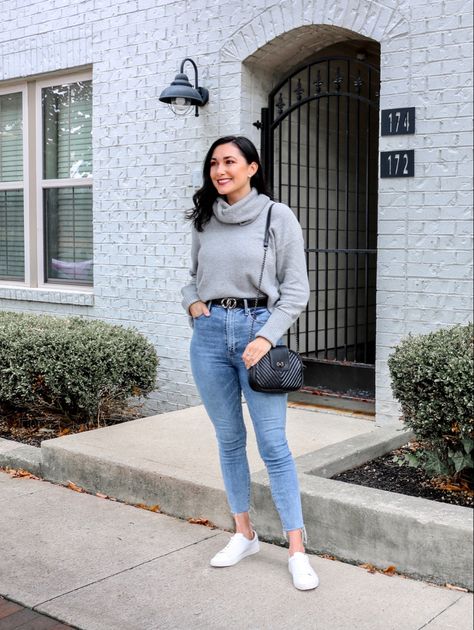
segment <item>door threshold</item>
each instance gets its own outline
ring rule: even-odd
[[[337,393],[309,387],[305,387],[297,392],[290,393],[288,398],[289,402],[299,406],[320,407],[360,414],[375,416],[375,398],[365,398],[341,393]]]

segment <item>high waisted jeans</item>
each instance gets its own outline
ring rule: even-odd
[[[246,400],[255,431],[259,451],[268,471],[273,499],[280,516],[284,532],[296,529],[304,529],[298,480],[295,465],[287,443],[285,431],[287,394],[270,394],[253,391],[249,386],[247,370],[241,357],[248,342],[251,318],[255,317],[254,336],[271,315],[266,308],[242,308],[228,309],[218,306],[211,306],[211,316],[202,315],[193,320],[194,330],[191,345],[191,362],[194,379],[207,412],[214,426],[218,442],[221,468],[229,505],[233,514],[248,512],[250,507],[250,476],[246,450],[246,429],[243,418],[241,399],[242,391]]]

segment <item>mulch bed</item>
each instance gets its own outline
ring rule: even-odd
[[[143,416],[142,406],[138,406],[109,412],[97,421],[80,421],[80,419],[70,419],[58,412],[42,410],[34,413],[22,410],[11,411],[7,413],[0,413],[0,437],[37,447],[41,446],[41,441],[67,435],[104,427],[139,418]]]
[[[405,446],[394,450],[387,454],[358,467],[336,475],[332,479],[403,494],[471,508],[474,508],[474,488],[472,484],[472,479],[466,479],[454,480],[441,477],[433,478],[428,477],[420,468],[411,467],[406,464],[400,465],[393,461],[394,457],[401,457],[405,453],[413,452],[418,446],[418,442],[412,441]]]

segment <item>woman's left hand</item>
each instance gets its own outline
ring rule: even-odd
[[[263,337],[258,337],[249,343],[246,348],[242,356],[245,366],[248,369],[254,365],[271,349],[272,345],[270,341]]]

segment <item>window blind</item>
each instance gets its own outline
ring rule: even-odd
[[[91,80],[69,84],[49,87],[43,89],[43,116],[44,158],[43,165],[44,179],[56,179],[92,176],[92,89]]]
[[[44,203],[46,226],[47,278],[79,283],[92,283],[92,190],[88,187],[66,187],[64,188],[53,188],[44,190]]]
[[[22,93],[16,93],[12,94],[0,95],[0,182],[21,181],[23,178],[23,149],[22,145],[23,141],[22,132]]]
[[[6,280],[10,279],[17,280],[22,280],[24,277],[24,215],[23,190],[0,191],[0,278]]]
[[[43,163],[44,185],[45,247],[45,272],[47,280],[78,284],[92,284],[92,188],[88,186],[71,186],[70,179],[92,177],[92,85],[91,80],[73,83],[44,88],[42,93],[43,115]],[[63,187],[48,188],[47,179],[63,179],[68,180]]]
[[[0,95],[0,280],[24,280],[24,217],[23,170],[22,96],[22,92]],[[14,190],[7,190],[1,185],[8,182],[18,182],[19,188]]]

